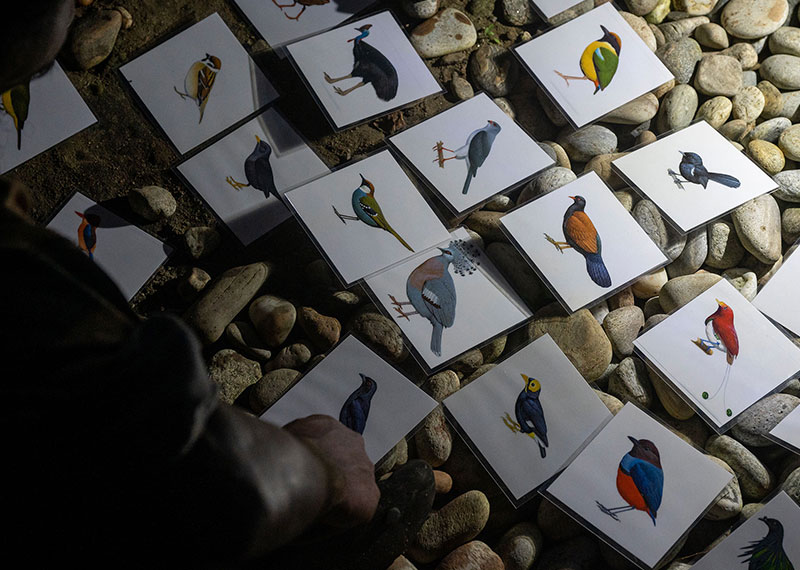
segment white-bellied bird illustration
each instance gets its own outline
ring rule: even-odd
[[[500,125],[494,121],[488,120],[485,126],[470,133],[464,145],[455,150],[448,149],[440,144],[433,148],[445,150],[454,154],[452,157],[436,159],[443,168],[445,161],[456,159],[465,160],[467,168],[467,174],[461,194],[467,194],[471,183],[472,179],[476,177],[478,169],[483,165],[490,153],[495,139],[501,130]]]

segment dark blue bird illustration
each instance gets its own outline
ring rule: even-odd
[[[226,182],[232,186],[236,191],[246,187],[251,187],[262,192],[266,198],[273,196],[280,199],[274,180],[272,165],[270,163],[270,159],[272,152],[272,148],[266,141],[262,140],[256,135],[255,137],[257,141],[256,146],[249,156],[245,159],[244,168],[247,183],[238,182],[231,176],[226,177]]]
[[[465,160],[467,167],[467,176],[461,193],[467,195],[472,179],[476,177],[478,169],[482,166],[489,155],[496,137],[501,130],[500,125],[494,121],[488,120],[487,125],[470,133],[464,145],[455,150],[448,149],[439,143],[433,148],[438,151],[440,147],[443,151],[453,152],[454,156],[446,158],[441,158],[434,160],[439,162],[440,167],[444,167],[444,163],[448,160],[459,159]]]
[[[368,84],[372,85],[378,98],[384,101],[389,101],[396,96],[398,88],[398,75],[394,66],[384,54],[363,40],[370,34],[371,24],[367,24],[355,29],[361,33],[357,37],[347,40],[353,42],[354,65],[350,73],[342,77],[332,78],[328,73],[324,73],[325,80],[330,84],[353,78],[361,78],[360,82],[347,89],[342,90],[336,85],[333,89],[339,95],[344,96],[358,88]]]
[[[525,386],[517,398],[515,406],[515,422],[507,412],[503,418],[504,423],[512,432],[526,434],[537,442],[541,457],[546,458],[546,449],[549,445],[547,435],[547,426],[542,405],[540,401],[541,385],[539,381],[521,373]]]
[[[783,548],[784,530],[782,523],[776,519],[764,516],[758,519],[768,525],[768,533],[763,539],[752,541],[749,545],[742,548],[743,553],[738,556],[745,559],[742,563],[748,563],[748,570],[794,570],[794,567]]]
[[[361,379],[361,384],[346,400],[341,409],[339,416],[339,421],[347,427],[363,435],[369,414],[372,399],[377,390],[377,383],[371,378],[359,372]]]
[[[740,181],[732,175],[710,172],[706,168],[700,155],[693,152],[688,152],[678,151],[682,154],[682,159],[679,165],[680,174],[683,178],[682,180],[674,170],[668,168],[668,173],[679,188],[685,190],[683,183],[687,182],[701,185],[705,189],[710,181],[715,182],[730,188],[736,188],[740,186]]]
[[[81,218],[81,222],[78,228],[78,245],[92,260],[97,243],[96,229],[100,225],[101,221],[99,216],[95,214],[83,213],[76,211],[74,212]]]

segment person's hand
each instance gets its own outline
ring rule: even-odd
[[[374,465],[366,454],[363,436],[348,428],[332,417],[324,415],[313,415],[289,423],[283,428],[294,436],[302,438],[316,448],[322,458],[335,470],[334,475],[338,480],[333,486],[337,487],[330,510],[326,513],[321,522],[336,527],[344,528],[367,522],[372,518],[377,508],[380,492],[375,481]]]

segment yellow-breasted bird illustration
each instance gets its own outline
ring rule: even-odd
[[[617,34],[608,30],[605,26],[601,25],[603,36],[599,39],[589,44],[584,50],[580,58],[580,68],[584,76],[568,76],[554,69],[556,74],[563,78],[569,87],[569,80],[587,80],[592,82],[595,86],[594,94],[604,89],[609,85],[617,71],[621,49],[621,39]]]
[[[21,149],[21,137],[25,122],[28,116],[30,97],[29,83],[23,83],[11,88],[0,95],[0,100],[2,103],[2,108],[13,120],[17,135],[17,150]]]
[[[200,117],[198,122],[202,122],[205,108],[212,89],[214,85],[217,74],[221,68],[221,60],[217,57],[206,53],[204,58],[193,63],[186,74],[184,84],[184,92],[179,91],[177,87],[174,87],[176,93],[178,93],[183,99],[188,98],[193,99],[197,104],[200,110]]]

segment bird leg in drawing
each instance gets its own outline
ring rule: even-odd
[[[304,12],[307,6],[303,5],[302,9],[296,16],[292,17],[285,13],[284,8],[290,8],[296,6],[299,2],[295,1],[290,4],[278,4],[277,0],[273,0],[273,2],[277,7],[281,9],[281,10],[288,19],[293,20],[299,20],[300,17]]]
[[[455,152],[447,149],[443,146],[443,141],[438,141],[433,148],[437,153],[437,158],[432,161],[434,162],[438,162],[440,168],[444,168],[444,163],[446,160],[443,154],[444,149],[450,152]]]
[[[598,501],[596,501],[596,504],[601,511],[609,516],[613,519],[619,522],[620,520],[617,515],[620,513],[630,511],[635,509],[637,507],[631,506],[625,506],[610,508],[606,507]]]
[[[591,81],[593,80],[586,76],[572,76],[566,75],[562,73],[557,70],[554,70],[555,73],[565,80],[565,81],[568,87],[569,85],[569,81],[572,80],[587,80]]]
[[[517,433],[521,431],[520,424],[514,421],[507,412],[502,418],[504,423],[512,432]]]
[[[687,182],[687,181],[680,178],[678,173],[673,170],[670,168],[669,170],[668,168],[668,173],[672,178],[674,182],[681,190],[686,190],[682,183]]]
[[[698,337],[698,338],[692,341],[696,345],[708,355],[712,355],[713,349],[720,349],[720,341],[710,341],[706,339],[702,339]]]
[[[409,312],[405,312],[402,307],[405,305],[413,305],[410,301],[402,302],[398,301],[393,295],[389,295],[394,309],[398,314],[400,318],[406,318],[406,320],[410,320],[409,317],[413,315],[417,315],[420,313],[417,311]]]
[[[350,220],[357,221],[360,219],[356,216],[353,216],[342,214],[332,205],[334,212],[345,225],[347,220]]]
[[[194,99],[194,97],[190,94],[179,91],[176,86],[173,86],[175,92],[183,99],[189,98],[190,99]]]
[[[233,177],[229,176],[227,177],[226,178],[226,182],[231,185],[234,189],[238,191],[243,188],[251,186],[252,185],[248,183],[244,183],[236,181]]]
[[[547,241],[554,245],[558,250],[560,252],[563,254],[563,250],[566,249],[573,248],[570,244],[564,241],[557,241],[546,233],[544,235]]]
[[[348,94],[358,88],[368,84],[363,80],[348,89],[343,90],[335,85],[333,90],[338,94],[343,96]],[[324,75],[325,81],[331,84],[348,79],[353,78],[352,74],[336,78],[329,77],[331,76],[325,72]]]

